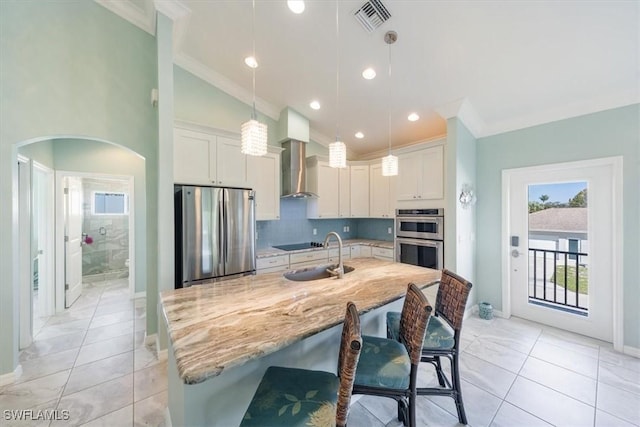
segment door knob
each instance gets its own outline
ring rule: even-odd
[[[511,256],[515,258],[517,258],[521,255],[523,255],[524,254],[516,249],[513,249],[511,252]]]

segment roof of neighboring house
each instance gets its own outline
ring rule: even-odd
[[[529,231],[549,231],[572,232],[587,232],[587,208],[549,208],[529,214]]]

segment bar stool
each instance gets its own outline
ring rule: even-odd
[[[424,294],[416,285],[411,283],[408,287],[401,315],[399,319],[398,340],[371,336],[363,336],[363,349],[357,367],[353,393],[387,397],[395,399],[398,405],[398,419],[406,425],[415,426],[416,422],[415,410],[417,369],[420,361],[423,340],[432,309]]]
[[[355,304],[348,302],[346,311],[338,360],[338,375],[329,372],[280,367],[268,367],[243,418],[240,426],[288,426],[346,426],[356,367],[362,346],[359,316]]]
[[[428,324],[421,352],[421,361],[430,363],[435,367],[440,387],[417,388],[417,395],[444,395],[454,398],[460,424],[467,424],[467,420],[462,397],[459,374],[459,345],[461,329],[467,300],[472,287],[471,283],[454,273],[445,269],[442,273],[436,300],[435,311]],[[399,333],[400,329],[401,315],[397,312],[387,312],[387,337],[400,341]],[[449,359],[451,367],[451,378],[449,379],[442,369],[440,357]]]

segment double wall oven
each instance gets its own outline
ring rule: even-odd
[[[396,261],[439,270],[443,268],[444,214],[443,209],[396,209],[396,216],[395,250]]]

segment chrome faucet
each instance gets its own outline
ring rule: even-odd
[[[331,236],[334,235],[337,239],[339,247],[339,251],[338,255],[339,259],[337,268],[332,270],[327,268],[327,270],[330,274],[335,275],[340,279],[342,279],[344,275],[344,271],[342,253],[342,247],[343,247],[341,238],[339,234],[333,231],[331,231],[326,235],[323,246],[328,249],[328,244]]]

